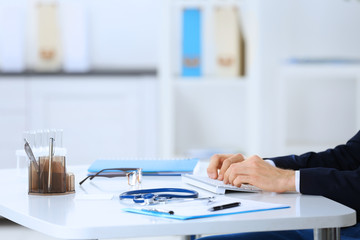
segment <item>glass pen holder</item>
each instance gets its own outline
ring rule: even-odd
[[[37,194],[41,195],[45,194],[54,195],[73,193],[75,192],[75,183],[74,174],[66,172],[66,165],[65,156],[53,156],[51,160],[49,156],[43,156],[38,158],[37,162],[29,161],[29,189],[28,194]]]

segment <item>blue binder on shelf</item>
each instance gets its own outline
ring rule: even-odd
[[[142,168],[143,175],[150,175],[173,176],[178,176],[184,173],[192,172],[197,163],[199,159],[197,158],[186,158],[182,159],[115,159],[113,160],[101,159],[94,161],[88,169],[88,175],[92,175],[104,169],[111,168]],[[108,171],[103,174],[107,174],[111,175],[111,171]]]
[[[193,8],[183,9],[183,17],[182,40],[182,76],[187,77],[194,77],[202,75],[201,64],[201,13],[200,9]]]

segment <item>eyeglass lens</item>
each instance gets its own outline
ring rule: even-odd
[[[126,174],[128,182],[128,183],[130,186],[134,186],[138,183],[139,184],[141,184],[142,178],[142,173],[141,169],[136,170],[138,171],[133,171]]]

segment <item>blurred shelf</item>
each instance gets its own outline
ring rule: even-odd
[[[78,77],[87,76],[156,76],[157,74],[157,70],[155,69],[142,69],[140,70],[96,70],[84,72],[66,72],[62,71],[56,72],[38,72],[34,71],[14,72],[0,72],[0,78],[3,77],[15,77],[48,76],[60,77],[69,76],[80,76]]]
[[[318,64],[313,63],[315,64],[286,64],[281,67],[281,73],[284,75],[293,75],[302,76],[306,75],[317,76],[329,75],[336,76],[340,75],[342,76],[347,75],[351,76],[356,75],[360,75],[360,64],[329,64],[331,63],[326,64],[316,63]]]
[[[177,77],[174,82],[176,86],[181,87],[244,87],[249,83],[249,79],[245,77],[232,78],[228,78],[224,77],[225,78],[215,77],[198,77],[200,78],[190,77],[183,78],[181,77]]]

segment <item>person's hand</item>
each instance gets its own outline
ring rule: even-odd
[[[207,173],[210,178],[214,179],[223,180],[224,175],[229,166],[234,163],[243,161],[246,158],[241,154],[216,154],[211,157],[209,165],[207,169]],[[217,171],[220,170],[219,172]]]
[[[239,187],[243,184],[247,183],[266,191],[276,192],[295,191],[295,172],[292,170],[286,170],[275,167],[268,163],[258,156],[254,155],[246,159],[246,160],[231,164],[227,169],[224,175],[224,179],[223,180],[225,184],[231,184]]]

